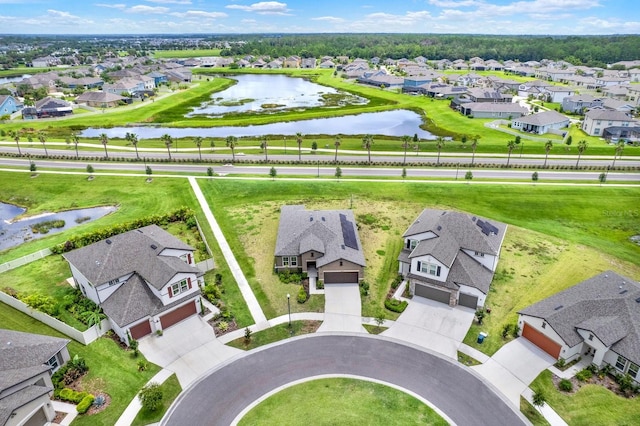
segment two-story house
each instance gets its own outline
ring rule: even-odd
[[[483,307],[498,261],[501,247],[507,228],[506,224],[460,212],[425,209],[412,224],[403,235],[404,243],[399,258],[399,272],[408,280],[410,291],[413,295],[435,300],[453,306],[459,305],[474,308]]]
[[[633,127],[637,122],[631,117],[623,112],[599,109],[592,109],[585,113],[581,129],[591,136],[601,136],[604,130],[610,127]]]
[[[200,288],[203,284],[202,273],[195,265],[194,249],[156,225],[152,225],[123,233],[72,251],[63,255],[69,264],[76,285],[84,295],[100,306],[109,319],[113,329],[124,342],[128,342],[130,337],[136,339],[166,328],[199,312]]]

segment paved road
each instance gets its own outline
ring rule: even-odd
[[[507,425],[511,426],[529,424],[519,412],[468,368],[414,347],[404,345],[398,341],[375,336],[322,334],[315,334],[292,339],[286,342],[248,353],[213,371],[182,393],[162,421],[161,425],[229,425],[244,408],[265,394],[285,384],[308,377],[331,374],[348,374],[371,378],[394,384],[414,392],[429,401],[448,416],[456,425]]]
[[[232,174],[239,175],[268,176],[271,165],[246,166],[242,165],[199,165],[175,163],[149,163],[154,174],[163,173],[189,173],[195,175],[205,175],[207,167],[212,167],[215,173],[222,175]],[[56,169],[71,171],[84,171],[87,164],[91,163],[95,168],[101,171],[112,171],[116,172],[133,171],[144,173],[146,163],[90,162],[58,161],[39,159],[35,162],[39,168]],[[540,182],[569,180],[597,183],[601,171],[574,171],[542,170],[538,172]],[[515,179],[530,180],[534,169],[521,170],[483,169],[472,169],[473,179],[485,179],[508,180]],[[456,169],[450,168],[412,168],[407,169],[407,176],[413,178],[436,178],[457,179],[463,181],[467,169],[463,168]],[[308,176],[333,177],[335,173],[335,166],[275,166],[279,176]],[[341,166],[342,176],[346,178],[351,177],[400,177],[401,169],[395,168]],[[640,181],[640,173],[634,172],[608,172],[607,181],[617,181],[636,182]],[[0,158],[0,167],[4,166],[23,167],[26,171],[29,166],[29,159],[7,158]]]

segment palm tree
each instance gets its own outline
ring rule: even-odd
[[[137,148],[139,140],[137,135],[133,133],[131,133],[130,136],[130,141],[133,146],[134,146],[136,153],[136,158],[139,159],[140,157],[139,158],[138,148]]]
[[[545,156],[545,161],[543,167],[544,169],[545,167],[546,169],[548,156],[550,152],[553,147],[553,142],[550,140],[548,140],[545,144],[544,146],[546,155]]]
[[[436,147],[438,151],[437,161],[437,165],[439,165],[441,150],[443,147],[445,143],[444,138],[442,137],[437,137],[436,143]]]
[[[407,151],[410,145],[411,139],[411,137],[407,135],[406,135],[402,137],[402,147],[404,148],[404,152],[403,165],[407,165],[406,164]]]
[[[299,161],[301,161],[301,147],[303,142],[302,133],[298,132],[296,134],[296,141],[298,145],[299,155]]]
[[[508,154],[508,160],[506,166],[509,167],[510,157],[513,150],[515,149],[516,145],[515,141],[514,140],[510,140],[507,144]]]
[[[370,165],[371,163],[371,148],[374,142],[373,137],[370,135],[365,135],[362,140],[363,142],[363,146],[368,152],[368,161]]]
[[[340,136],[336,136],[335,139],[334,143],[335,149],[335,155],[334,162],[337,163],[337,161],[338,149],[341,144],[341,140]]]
[[[476,136],[475,135],[472,139],[472,145],[471,143],[472,153],[472,162],[471,164],[473,167],[474,163],[475,155],[478,144],[478,137]]]
[[[232,152],[232,158],[234,162],[235,160],[235,148],[237,144],[238,139],[234,136],[228,136],[226,139],[226,146],[230,148]]]
[[[588,144],[586,140],[580,140],[577,147],[578,151],[578,158],[576,163],[576,167],[577,169],[582,153],[588,148]]]
[[[109,140],[108,136],[104,133],[103,133],[99,135],[99,138],[104,147],[105,152],[105,156],[108,160],[109,157],[108,156],[107,145],[109,141]]]
[[[45,155],[48,156],[48,152],[46,146],[46,135],[44,132],[40,131],[37,135],[38,139],[42,144],[45,151]]]
[[[21,149],[19,143],[20,137],[19,133],[14,131],[10,131],[9,134],[11,138],[15,141],[18,149],[19,155],[20,156],[22,156]]]
[[[264,136],[260,146],[264,151],[265,155],[265,162],[268,162],[268,140],[266,136]]]
[[[172,158],[171,156],[170,149],[171,145],[172,147],[173,141],[172,137],[168,134],[163,134],[160,139],[163,141],[167,149],[169,157],[170,162]]]
[[[71,136],[71,140],[73,141],[76,153],[76,158],[80,157],[79,156],[78,150],[79,138],[77,134],[76,133],[72,133]]]
[[[619,141],[616,145],[612,167],[613,168],[615,167],[616,157],[621,157],[622,154],[624,149],[625,145],[624,141]]]
[[[196,145],[199,151],[199,156],[201,162],[202,160],[201,147],[204,139],[203,138],[198,136],[194,138],[194,142]]]

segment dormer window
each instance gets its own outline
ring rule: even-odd
[[[172,285],[169,289],[169,297],[173,297],[183,292],[185,292],[191,289],[191,282],[190,277],[189,279],[185,279]]]

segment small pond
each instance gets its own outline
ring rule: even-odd
[[[31,77],[31,75],[29,74],[25,74],[21,76],[5,77],[0,77],[0,85],[22,81],[23,79]]]
[[[247,126],[229,126],[210,128],[133,127],[91,128],[83,131],[80,136],[90,138],[97,138],[101,133],[105,133],[109,138],[124,138],[126,133],[136,133],[140,139],[160,138],[164,134],[168,134],[174,138],[193,137],[225,137],[230,136],[243,137],[248,136],[253,137],[267,135],[295,135],[298,131],[305,135],[312,135],[325,134],[360,135],[364,134],[394,136],[400,137],[406,135],[412,136],[416,133],[420,139],[436,139],[433,135],[419,127],[422,123],[421,117],[413,111],[405,110],[390,111],[335,117]]]
[[[12,221],[12,219],[24,213],[26,209],[13,205],[0,202],[0,250],[4,250],[9,248],[14,247],[31,240],[67,230],[81,224],[91,222],[117,210],[117,208],[112,206],[90,208],[71,210],[55,213],[45,213],[34,216]]]
[[[291,109],[301,109],[315,107],[338,107],[350,104],[365,104],[369,101],[365,98],[314,83],[302,78],[291,77],[284,75],[255,75],[249,74],[232,76],[238,83],[222,91],[212,94],[211,100],[202,104],[187,115],[188,117],[199,116],[215,117],[230,113],[267,113]]]

